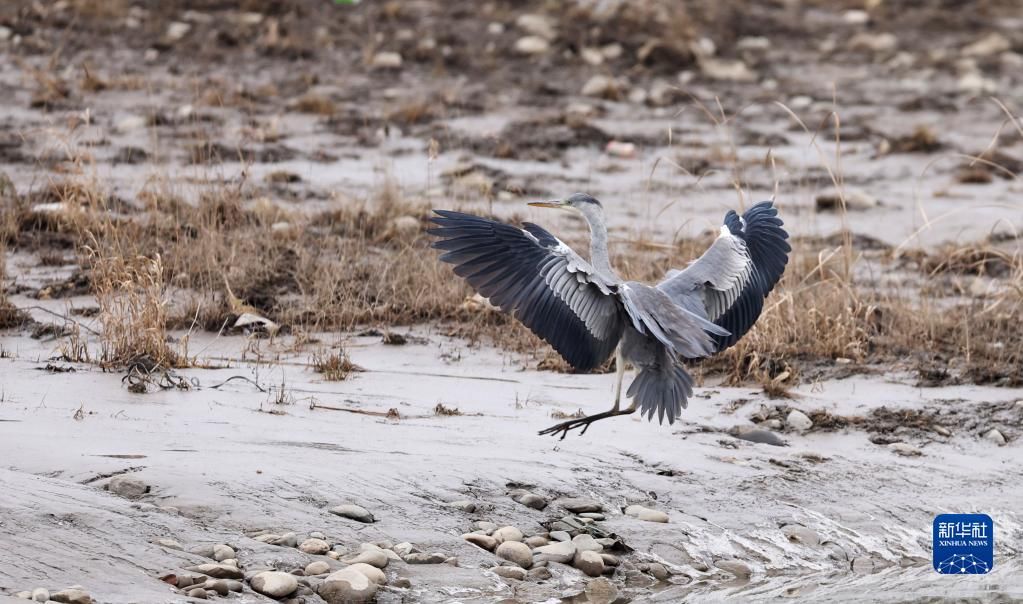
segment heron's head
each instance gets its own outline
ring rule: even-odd
[[[585,193],[576,193],[566,198],[539,202],[531,202],[527,204],[534,207],[554,208],[584,212],[594,209],[602,209],[601,203],[593,197]]]

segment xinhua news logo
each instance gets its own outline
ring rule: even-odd
[[[991,571],[994,565],[994,526],[992,518],[985,514],[941,514],[936,517],[933,524],[933,566],[939,574],[985,574]]]

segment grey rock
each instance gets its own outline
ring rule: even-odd
[[[574,558],[576,550],[575,544],[570,541],[563,541],[536,548],[535,553],[540,560],[544,560],[563,563],[569,563]]]
[[[540,547],[549,544],[549,540],[547,538],[537,535],[536,535],[525,538],[524,543],[531,548]]]
[[[106,486],[107,490],[112,493],[128,499],[138,499],[151,492],[151,487],[144,482],[138,479],[125,476],[116,476],[109,481]]]
[[[330,574],[320,586],[316,593],[329,604],[359,604],[372,601],[379,587],[363,574],[349,568],[345,568]]]
[[[517,27],[529,34],[541,37],[547,40],[554,40],[556,36],[555,22],[549,17],[539,14],[527,13],[518,16],[515,23]]]
[[[266,542],[270,544],[285,547],[296,547],[298,543],[296,533],[292,532],[288,532],[275,538]]]
[[[239,580],[244,578],[244,573],[236,567],[224,564],[207,563],[195,566],[186,567],[185,570],[192,572],[199,573],[214,578],[234,579]]]
[[[550,538],[555,541],[570,541],[572,537],[567,531],[552,531],[550,534]]]
[[[318,531],[314,531],[309,533],[309,538],[322,539],[326,539],[325,535],[322,533]]]
[[[736,559],[726,559],[715,561],[715,566],[740,578],[744,579],[750,577],[752,573],[752,569],[743,561]]]
[[[216,592],[220,596],[227,596],[231,591],[227,580],[223,579],[208,579],[202,587],[208,591]]]
[[[407,589],[411,587],[411,581],[406,577],[397,577],[391,584],[392,587]]]
[[[378,69],[399,69],[402,65],[403,62],[401,54],[394,52],[378,52],[372,57],[371,64],[372,67]]]
[[[264,571],[254,576],[250,582],[251,587],[257,592],[275,598],[282,598],[291,594],[298,588],[298,582],[295,576],[289,573],[277,571]]]
[[[550,47],[549,42],[542,37],[529,35],[516,40],[514,47],[516,52],[525,55],[537,55],[546,53]]]
[[[32,590],[30,594],[30,599],[39,602],[46,602],[50,599],[50,595],[48,589],[41,587],[39,587]]]
[[[505,526],[493,532],[491,536],[493,536],[499,544],[505,541],[523,541],[523,533],[518,528],[511,526]]]
[[[599,512],[603,511],[602,504],[593,499],[581,497],[575,498],[564,498],[557,501],[560,506],[575,514]]]
[[[383,568],[387,566],[389,559],[385,553],[381,549],[363,551],[353,557],[342,560],[349,564],[365,563],[378,568]]]
[[[517,489],[510,492],[510,497],[516,502],[531,508],[539,510],[543,510],[547,505],[547,501],[542,497],[534,493],[521,489]]]
[[[576,553],[573,563],[576,568],[591,577],[598,577],[604,573],[604,563],[599,553],[591,550],[584,550]]]
[[[403,558],[410,554],[420,552],[420,550],[410,542],[403,542],[397,544],[391,549],[401,557]]]
[[[481,530],[485,531],[488,535],[491,534],[498,529],[498,525],[492,522],[486,521],[477,521],[473,523],[473,528],[476,530]]]
[[[434,552],[432,553],[413,553],[403,558],[406,563],[411,564],[442,564],[449,558],[445,554],[438,552]]]
[[[382,585],[386,584],[386,576],[383,571],[376,567],[363,563],[357,563],[347,567],[350,569],[361,573],[366,576],[369,580],[378,585]]]
[[[225,544],[217,544],[213,546],[213,559],[219,562],[229,559],[236,559],[236,553],[233,548]]]
[[[330,546],[325,540],[314,538],[309,538],[302,542],[298,547],[299,550],[305,553],[313,555],[324,555],[330,550]]]
[[[601,553],[601,557],[604,562],[605,567],[616,567],[620,565],[621,561],[617,556],[611,554],[605,553]]]
[[[861,573],[871,573],[875,568],[874,560],[867,556],[861,556],[852,560],[851,567],[854,572]]]
[[[593,512],[583,512],[579,514],[580,518],[584,518],[593,520],[597,521],[601,521],[605,520],[605,516],[603,513]]]
[[[343,504],[330,509],[330,513],[354,520],[365,523],[371,523],[375,521],[373,515],[367,510],[359,505],[351,504]]]
[[[205,589],[197,587],[190,589],[187,593],[188,597],[199,599],[207,599],[207,593]]]
[[[910,457],[922,456],[923,454],[920,449],[908,443],[900,442],[895,442],[888,445],[889,449],[898,455]]]
[[[507,560],[516,564],[524,569],[529,569],[532,565],[532,553],[529,547],[524,543],[513,541],[506,541],[497,546],[496,555],[500,558]]]
[[[781,530],[790,541],[796,542],[812,546],[817,546],[820,542],[820,536],[814,531],[804,526],[795,524],[784,525]]]
[[[527,579],[535,581],[541,581],[550,579],[554,576],[549,569],[545,566],[536,567],[536,566],[527,572]]]
[[[527,576],[527,571],[523,568],[516,566],[498,566],[491,569],[497,575],[505,578],[523,581]]]
[[[800,432],[804,432],[812,428],[813,424],[812,420],[804,413],[797,409],[792,409],[786,417],[786,423],[793,429]]]
[[[585,589],[586,601],[591,604],[611,604],[618,600],[619,592],[617,588],[612,582],[605,578],[600,577],[592,580],[588,583]]]
[[[572,541],[577,551],[591,551],[599,553],[603,550],[603,546],[596,542],[592,536],[588,534],[581,534],[574,537]]]
[[[330,572],[330,565],[326,562],[321,560],[312,562],[303,569],[306,576],[326,574]]]
[[[625,509],[624,513],[628,515],[644,521],[652,522],[665,523],[669,522],[669,517],[662,511],[651,509],[641,505],[630,505]]]
[[[984,434],[984,439],[985,439],[999,446],[1004,446],[1007,442],[1004,436],[999,430],[993,428]]]
[[[487,535],[476,533],[470,533],[462,535],[465,540],[488,551],[494,551],[498,544],[496,539]]]
[[[153,542],[156,544],[169,549],[178,550],[183,550],[183,546],[177,541],[173,539],[169,538],[158,538]]]
[[[666,581],[670,576],[670,574],[665,566],[659,563],[650,563],[646,572],[659,581]]]
[[[732,435],[736,438],[747,441],[760,444],[765,444],[775,446],[788,446],[787,442],[776,434],[768,430],[757,429],[736,430]]]
[[[76,587],[72,587],[50,594],[50,600],[64,604],[92,604],[93,600],[87,592],[82,589]]]
[[[475,503],[467,500],[460,500],[446,504],[450,507],[460,510],[464,512],[469,513],[475,512],[477,507]],[[417,223],[418,225],[418,218]]]

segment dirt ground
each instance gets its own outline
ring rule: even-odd
[[[1023,433],[1023,262],[1017,230],[1023,216],[1023,15],[1015,1],[697,2],[586,0],[567,2],[174,2],[67,0],[51,3],[14,1],[0,5],[0,426],[0,602],[41,586],[52,592],[78,584],[97,602],[198,602],[172,582],[198,574],[209,544],[231,545],[244,591],[209,598],[263,603],[251,580],[262,568],[292,572],[318,560],[338,571],[345,562],[294,547],[316,532],[342,560],[373,542],[391,553],[377,602],[976,601],[1023,601],[1020,444]],[[799,253],[756,331],[724,364],[697,367],[702,383],[681,422],[669,427],[630,417],[598,423],[585,435],[554,442],[535,433],[571,413],[604,411],[611,403],[614,374],[570,374],[534,339],[497,336],[512,328],[465,295],[427,248],[425,209],[452,208],[541,223],[573,243],[586,240],[579,221],[524,205],[578,190],[596,195],[608,211],[615,260],[631,275],[653,275],[705,244],[726,211],[774,196]],[[557,561],[521,580],[495,574],[498,556],[463,539],[483,521],[538,537],[566,527],[605,540],[605,582]],[[931,521],[943,512],[984,512],[996,520],[996,568],[984,577],[944,577],[930,568]],[[588,523],[564,507],[565,496],[599,502],[604,518]],[[316,603],[323,577],[309,574],[285,601]],[[327,512],[345,502],[364,506],[376,519],[368,525]],[[645,521],[624,512],[632,504],[664,512],[668,523]],[[227,328],[247,313],[281,330]],[[431,564],[413,564],[403,543],[441,555]],[[813,323],[815,343],[784,327],[793,321]],[[544,500],[543,510],[513,500],[520,488]],[[154,349],[188,352],[153,368]],[[138,356],[117,347],[149,342]],[[127,290],[156,303],[122,301]]]

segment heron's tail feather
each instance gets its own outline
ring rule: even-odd
[[[629,387],[627,394],[639,407],[641,414],[652,420],[656,411],[661,425],[666,417],[671,425],[688,404],[688,399],[693,393],[693,379],[681,365],[672,363],[668,366],[644,367]]]

